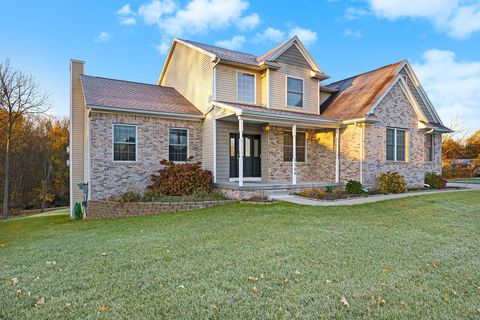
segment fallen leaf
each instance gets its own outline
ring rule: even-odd
[[[350,308],[350,305],[348,301],[347,301],[345,297],[342,297],[340,300],[340,301],[344,306],[348,308],[349,306]]]
[[[248,276],[248,280],[252,282],[254,282],[258,281],[258,278],[254,276]]]
[[[252,290],[252,292],[256,293],[260,290],[258,288],[254,287],[250,290]]]
[[[16,295],[17,298],[20,298],[22,294],[22,291],[21,290],[17,290]]]
[[[287,280],[286,278],[283,282],[283,284],[287,285],[289,282],[288,278]]]
[[[431,266],[434,268],[438,268],[438,266],[434,261]]]
[[[0,243],[0,248],[5,248],[6,246],[6,244],[2,243]]]
[[[383,271],[386,273],[392,272],[392,268],[391,268],[387,266],[385,267],[384,267]]]
[[[102,252],[101,256],[102,255],[103,256],[107,256],[107,253],[106,252]]]
[[[33,280],[36,281],[40,279],[40,277],[38,276]]]
[[[326,282],[328,284],[332,283],[332,281],[327,279]]]
[[[218,311],[220,310],[219,306],[216,304],[212,304],[211,306],[213,310]]]
[[[46,261],[47,266],[52,267],[56,265],[56,261],[52,261],[54,260],[50,261]]]
[[[67,303],[66,302],[65,307],[70,307],[71,305],[71,303]]]
[[[16,278],[12,278],[11,280],[11,284],[12,286],[16,285],[19,281],[18,278],[14,277]]]
[[[37,298],[37,300],[35,304],[36,307],[40,305],[46,304],[45,303],[45,299],[44,297],[41,297]]]
[[[103,306],[99,307],[99,309],[100,312],[105,312],[109,310],[109,307],[107,306]]]
[[[178,288],[183,289],[185,289],[185,286],[183,285],[179,285]]]
[[[297,275],[297,276],[302,274],[298,271],[295,271],[295,275]]]

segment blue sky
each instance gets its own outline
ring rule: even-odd
[[[218,44],[249,53],[261,54],[293,34],[298,34],[322,69],[333,78],[326,83],[403,59],[410,61],[429,96],[447,125],[457,119],[463,119],[463,127],[472,131],[480,129],[480,2],[469,0],[301,0],[294,1],[210,0],[76,1],[42,1],[0,0],[0,11],[5,13],[0,21],[2,40],[0,47],[0,59],[9,58],[13,65],[33,74],[48,93],[53,107],[52,112],[59,115],[69,115],[69,58],[86,61],[86,74],[151,83],[155,83],[163,65],[166,50],[175,36],[211,44]]]

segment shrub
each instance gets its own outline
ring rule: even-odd
[[[435,173],[427,173],[425,176],[425,183],[429,185],[430,185],[431,188],[436,189],[443,189],[446,187],[447,181],[446,179],[439,175]]]
[[[334,191],[334,187],[332,186],[328,186],[325,188],[325,192],[328,193],[332,193]]]
[[[118,195],[109,197],[107,200],[111,201],[120,202],[137,202],[141,201],[142,197],[142,195],[141,194],[137,192],[132,190],[129,190],[125,192]]]
[[[364,193],[362,184],[358,181],[353,180],[349,180],[346,184],[345,191],[349,194],[360,194]]]
[[[347,198],[348,195],[342,190],[340,189],[334,189],[332,188],[330,192],[324,191],[320,189],[310,188],[309,189],[305,189],[299,193],[297,194],[304,197],[322,200],[334,200]]]
[[[473,174],[472,170],[469,166],[453,165],[450,163],[444,163],[442,167],[442,175],[443,177],[448,179],[459,178],[469,178],[473,176]]]
[[[377,178],[380,184],[380,193],[402,193],[407,191],[407,186],[403,176],[396,172],[385,172],[387,173],[382,173],[377,176]]]
[[[197,192],[211,192],[213,188],[211,171],[203,170],[200,162],[190,162],[191,158],[186,163],[174,163],[173,161],[161,160],[160,164],[164,167],[159,170],[159,175],[152,174],[151,178],[153,183],[148,189],[155,190],[164,195],[174,196],[191,195]]]
[[[78,202],[76,202],[73,209],[73,215],[75,219],[75,220],[79,220],[83,218],[83,214],[81,204]]]

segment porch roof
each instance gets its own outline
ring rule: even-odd
[[[256,105],[250,105],[219,101],[212,101],[213,105],[230,111],[235,113],[236,116],[241,116],[246,120],[261,122],[285,124],[291,125],[292,124],[297,124],[318,127],[338,128],[342,126],[342,121],[338,119],[330,118],[319,115],[306,113],[273,109],[268,108]]]

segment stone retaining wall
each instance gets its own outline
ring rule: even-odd
[[[236,200],[219,200],[195,202],[127,202],[123,203],[119,202],[105,201],[91,200],[88,204],[88,211],[86,217],[90,219],[107,218],[114,218],[132,216],[138,216],[180,211],[186,211],[210,207],[237,202]]]

